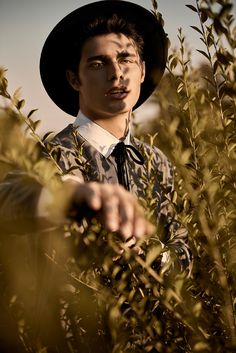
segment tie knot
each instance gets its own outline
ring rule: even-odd
[[[112,154],[115,158],[117,162],[118,160],[120,163],[124,163],[126,158],[127,153],[125,144],[122,141],[118,143],[117,144],[114,149],[112,153]]]
[[[131,145],[124,145],[126,144],[122,141],[115,146],[115,147],[112,153],[113,157],[114,155],[117,162],[118,161],[121,163],[125,163],[125,161],[128,155],[135,163],[142,165],[143,163],[144,165],[144,158],[140,152],[136,148]]]
[[[115,159],[117,166],[118,182],[122,185],[128,190],[130,190],[129,179],[129,172],[128,172],[126,160],[128,159],[128,155],[135,163],[139,164],[143,164],[144,163],[144,159],[140,152],[135,148],[131,145],[125,145],[125,143],[121,141],[115,147],[112,153],[112,154],[115,158]]]

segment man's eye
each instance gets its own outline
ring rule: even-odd
[[[120,60],[122,61],[121,62],[125,63],[126,64],[133,63],[133,60],[129,58],[124,58]]]
[[[90,68],[95,69],[99,69],[103,67],[105,65],[101,62],[94,62],[90,64]]]

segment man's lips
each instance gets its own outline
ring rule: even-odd
[[[106,96],[112,97],[117,99],[121,99],[127,96],[130,91],[126,88],[128,87],[122,86],[118,86],[120,87],[113,87],[108,90],[105,95]]]

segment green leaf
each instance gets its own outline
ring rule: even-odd
[[[25,103],[25,100],[23,99],[21,100],[19,100],[16,105],[16,108],[19,110],[24,107]]]
[[[192,311],[193,309],[193,313],[195,317],[199,317],[202,310],[202,304],[203,303],[199,302],[194,305]]]
[[[172,202],[172,203],[176,204],[178,195],[176,191],[173,191],[171,200]]]
[[[228,148],[229,149],[229,153],[230,152],[236,148],[236,143],[231,143],[233,144],[230,144]]]
[[[41,120],[38,120],[32,123],[34,131],[35,130],[39,127],[40,123],[41,125]]]
[[[213,65],[213,73],[215,74],[220,66],[219,62],[216,60]]]
[[[213,82],[206,76],[204,76],[203,79],[209,83],[214,89],[215,87],[215,86],[214,82]]]
[[[178,62],[178,58],[176,57],[174,57],[170,63],[170,69],[172,70],[177,66]]]
[[[207,13],[205,13],[207,12],[203,10],[205,9],[201,9],[200,12],[200,18],[202,23],[205,23],[207,21],[208,17]]]
[[[210,348],[208,344],[204,342],[199,342],[195,344],[193,348],[193,349],[195,352],[204,351],[210,351]]]
[[[219,90],[219,97],[222,98],[223,98],[223,97],[225,94],[226,88],[225,84],[221,86]]]
[[[214,20],[213,24],[214,26],[215,32],[216,30],[217,35],[221,35],[223,32],[227,37],[228,33],[228,30],[225,28],[217,17],[215,17]]]
[[[207,43],[208,47],[210,47],[214,44],[214,40],[212,34],[210,33],[208,33],[207,37],[206,41],[207,39]]]
[[[178,85],[177,89],[177,93],[179,93],[183,90],[184,86],[182,82]]]
[[[225,125],[226,127],[230,125],[232,123],[233,119],[230,119],[230,118],[226,120]]]
[[[66,173],[70,173],[75,170],[78,170],[79,166],[77,165],[78,166],[73,166],[66,170]]]
[[[162,250],[162,248],[161,244],[159,244],[155,246],[150,249],[147,254],[146,259],[146,263],[148,266],[151,265],[154,260],[161,254]]]
[[[201,50],[197,49],[196,50],[200,53],[210,61],[210,59],[209,55],[205,52]]]
[[[182,107],[183,111],[187,111],[189,108],[189,102],[186,102],[183,107],[183,109]]]
[[[220,62],[224,65],[228,65],[231,62],[233,62],[233,58],[232,55],[227,52],[226,53],[222,53],[218,51],[216,54],[217,58],[219,61]]]
[[[20,97],[21,91],[21,87],[19,87],[14,91],[13,96],[14,101],[15,99],[19,99]]]
[[[152,0],[152,5],[154,9],[154,11],[157,11],[158,7],[157,1],[156,0]]]
[[[61,150],[59,147],[57,150],[53,151],[52,156],[53,154],[53,157],[57,163],[59,163],[61,156]]]
[[[30,111],[27,116],[28,118],[32,116],[30,115],[32,115],[39,109],[34,109]]]
[[[198,13],[198,12],[197,8],[192,5],[184,5],[193,11],[197,13]]]
[[[4,92],[7,91],[8,84],[8,80],[4,77],[3,76],[2,80],[1,84],[2,83],[3,90]]]
[[[51,138],[54,133],[53,131],[50,131],[48,132],[43,136],[42,141],[45,142]]]
[[[203,35],[203,33],[198,27],[194,26],[189,26],[192,28],[196,31],[202,35]]]

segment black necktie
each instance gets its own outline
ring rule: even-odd
[[[129,157],[136,163],[140,165],[144,164],[144,159],[142,155],[136,148],[131,145],[125,145],[124,142],[119,142],[115,147],[112,153],[112,154],[115,158],[115,159],[117,166],[117,172],[119,184],[123,185],[126,190],[130,190],[128,174],[126,161]]]

